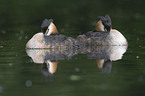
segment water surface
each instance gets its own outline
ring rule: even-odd
[[[38,96],[42,95],[47,96],[47,95],[56,96],[82,96],[95,95],[104,96],[108,95],[115,96],[128,96],[145,95],[144,89],[145,85],[145,67],[144,62],[145,56],[144,49],[145,51],[144,40],[144,16],[145,14],[143,10],[144,8],[144,2],[138,1],[127,0],[117,1],[113,0],[112,2],[104,0],[95,0],[89,1],[85,0],[77,1],[71,0],[67,1],[63,0],[59,1],[55,0],[28,0],[30,1],[17,0],[13,1],[9,0],[1,1],[0,2],[0,18],[1,16],[0,25],[0,96],[13,96],[11,95],[19,96],[30,96],[34,95]],[[102,56],[94,50],[90,51],[86,52],[78,51],[73,51],[77,53],[68,57],[63,54],[61,59],[57,60],[57,68],[53,75],[49,74],[45,75],[43,71],[47,72],[46,62],[38,62],[40,63],[34,62],[33,58],[29,57],[25,49],[25,46],[27,42],[35,33],[40,31],[40,26],[44,18],[53,18],[56,25],[60,33],[64,35],[69,36],[76,38],[78,34],[82,34],[93,29],[96,22],[96,17],[99,15],[104,15],[108,13],[112,19],[113,28],[117,29],[127,38],[129,45],[127,49],[123,54],[120,59],[112,61],[109,72],[104,69],[100,70],[97,63],[95,55]],[[105,59],[110,59],[106,53],[105,55]],[[97,53],[94,55],[90,54],[93,51]],[[55,51],[49,51],[50,53]],[[45,59],[43,57],[42,61]]]

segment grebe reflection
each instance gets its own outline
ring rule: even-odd
[[[65,59],[69,59],[73,56],[79,53],[78,52],[77,50],[67,49],[69,50],[63,49],[36,49],[38,50],[34,49],[26,49],[26,52],[28,56],[32,58],[33,62],[38,64],[42,64],[41,71],[44,76],[54,76],[52,75],[56,72],[58,63],[60,63],[58,62]]]
[[[105,73],[109,74],[111,71],[112,66],[112,62],[115,61],[122,59],[123,54],[126,52],[128,46],[100,46],[96,47],[90,46],[89,47],[85,47],[80,50],[81,55],[82,54],[86,54],[89,59],[95,60],[101,73]]]
[[[49,63],[43,63],[42,66],[41,70],[43,75],[47,77],[48,76],[53,76],[53,75],[56,71],[57,70],[57,66],[58,62],[46,61]]]
[[[42,74],[45,76],[53,76],[57,69],[58,62],[62,60],[69,59],[73,56],[78,54],[83,54],[87,55],[88,59],[90,59],[95,60],[98,66],[100,72],[103,73],[110,73],[111,71],[112,66],[112,62],[117,60],[122,59],[123,54],[126,52],[127,48],[127,46],[99,46],[97,47],[85,47],[81,49],[77,50],[58,50],[52,49],[42,50],[38,50],[26,49],[27,54],[31,57],[34,63],[38,63],[42,64]],[[77,60],[76,61],[77,63]]]

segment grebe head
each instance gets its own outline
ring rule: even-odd
[[[44,19],[43,24],[42,22],[41,28],[42,32],[47,36],[51,35],[52,34],[58,34],[57,28],[56,27],[53,22],[53,19],[49,19],[48,21],[48,19]]]
[[[108,32],[111,30],[112,26],[111,19],[109,15],[108,14],[106,15],[104,16],[106,17],[102,16],[98,16],[98,19],[101,20],[105,28]]]

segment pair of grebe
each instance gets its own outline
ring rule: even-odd
[[[117,30],[116,29],[112,29],[112,25],[111,20],[109,16],[109,15],[104,16],[106,17],[102,16],[98,16],[99,21],[97,23],[94,31],[90,31],[85,34],[81,35],[78,36],[77,39],[72,39],[74,38],[64,36],[59,34],[56,27],[53,22],[53,19],[48,19],[50,20],[45,19],[42,24],[41,27],[42,32],[40,32],[36,34],[30,39],[26,45],[26,48],[55,48],[62,47],[66,48],[71,45],[71,46],[75,46],[75,45],[79,46],[79,43],[86,43],[91,42],[99,46],[100,45],[106,45],[110,46],[115,45],[117,46],[128,45],[126,38]],[[92,40],[93,38],[93,41],[89,41]],[[84,40],[85,39],[87,40]]]

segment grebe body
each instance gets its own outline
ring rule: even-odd
[[[30,39],[26,45],[26,48],[71,48],[77,45],[78,42],[74,39],[70,37],[69,37],[59,34],[58,33],[56,26],[54,24],[52,19],[46,20],[48,19],[45,19],[42,24],[41,27],[42,32],[40,32],[36,34]]]
[[[104,16],[106,17],[100,16],[98,16],[99,20],[97,23],[94,31],[90,31],[82,35],[79,35],[77,38],[77,39],[81,45],[87,44],[86,45],[90,44],[88,45],[92,45],[95,46],[93,45],[99,46],[106,45],[111,46],[109,45],[113,46],[114,45],[119,46],[128,45],[126,38],[117,30],[116,29],[112,29],[111,18],[110,19],[109,15]]]

